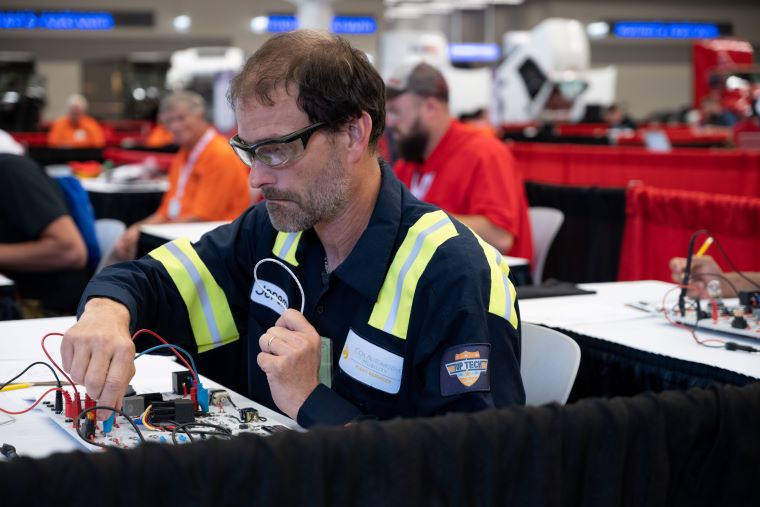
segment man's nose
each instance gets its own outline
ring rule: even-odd
[[[256,159],[253,162],[250,166],[249,178],[249,185],[255,189],[259,189],[264,186],[275,182],[275,179],[270,168]]]

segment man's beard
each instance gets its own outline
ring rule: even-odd
[[[293,191],[266,188],[262,189],[270,219],[276,230],[283,232],[296,232],[311,229],[315,224],[335,217],[345,206],[348,201],[349,193],[349,182],[345,169],[334,155],[318,172],[318,180],[307,187],[303,196]],[[287,204],[273,203],[269,199],[289,201]]]
[[[423,163],[425,159],[424,157],[429,141],[429,132],[423,129],[419,118],[417,118],[410,131],[406,136],[396,135],[398,155],[402,159],[410,162],[419,163]]]

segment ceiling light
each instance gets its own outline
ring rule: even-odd
[[[601,21],[599,22],[594,22],[587,25],[586,30],[589,37],[593,39],[602,39],[608,36],[610,29],[610,25],[606,22]]]
[[[258,16],[251,19],[250,23],[250,27],[251,31],[257,34],[261,34],[266,33],[268,28],[269,20],[268,16]]]
[[[187,15],[178,15],[173,20],[173,26],[176,31],[180,32],[184,32],[188,31],[191,27],[192,23],[191,17]]]

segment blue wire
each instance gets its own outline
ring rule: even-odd
[[[141,356],[157,350],[165,348],[169,348],[177,350],[185,354],[189,360],[193,371],[196,377],[198,377],[197,369],[193,358],[191,354],[184,349],[176,345],[168,344],[162,344],[150,348],[136,355],[135,360]]]

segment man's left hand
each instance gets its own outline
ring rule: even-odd
[[[259,339],[260,351],[257,357],[257,362],[266,375],[274,401],[278,408],[291,418],[296,419],[300,408],[311,393],[318,385],[318,375],[321,358],[320,347],[321,342],[319,334],[300,312],[289,308],[282,314],[273,327],[269,328]]]

